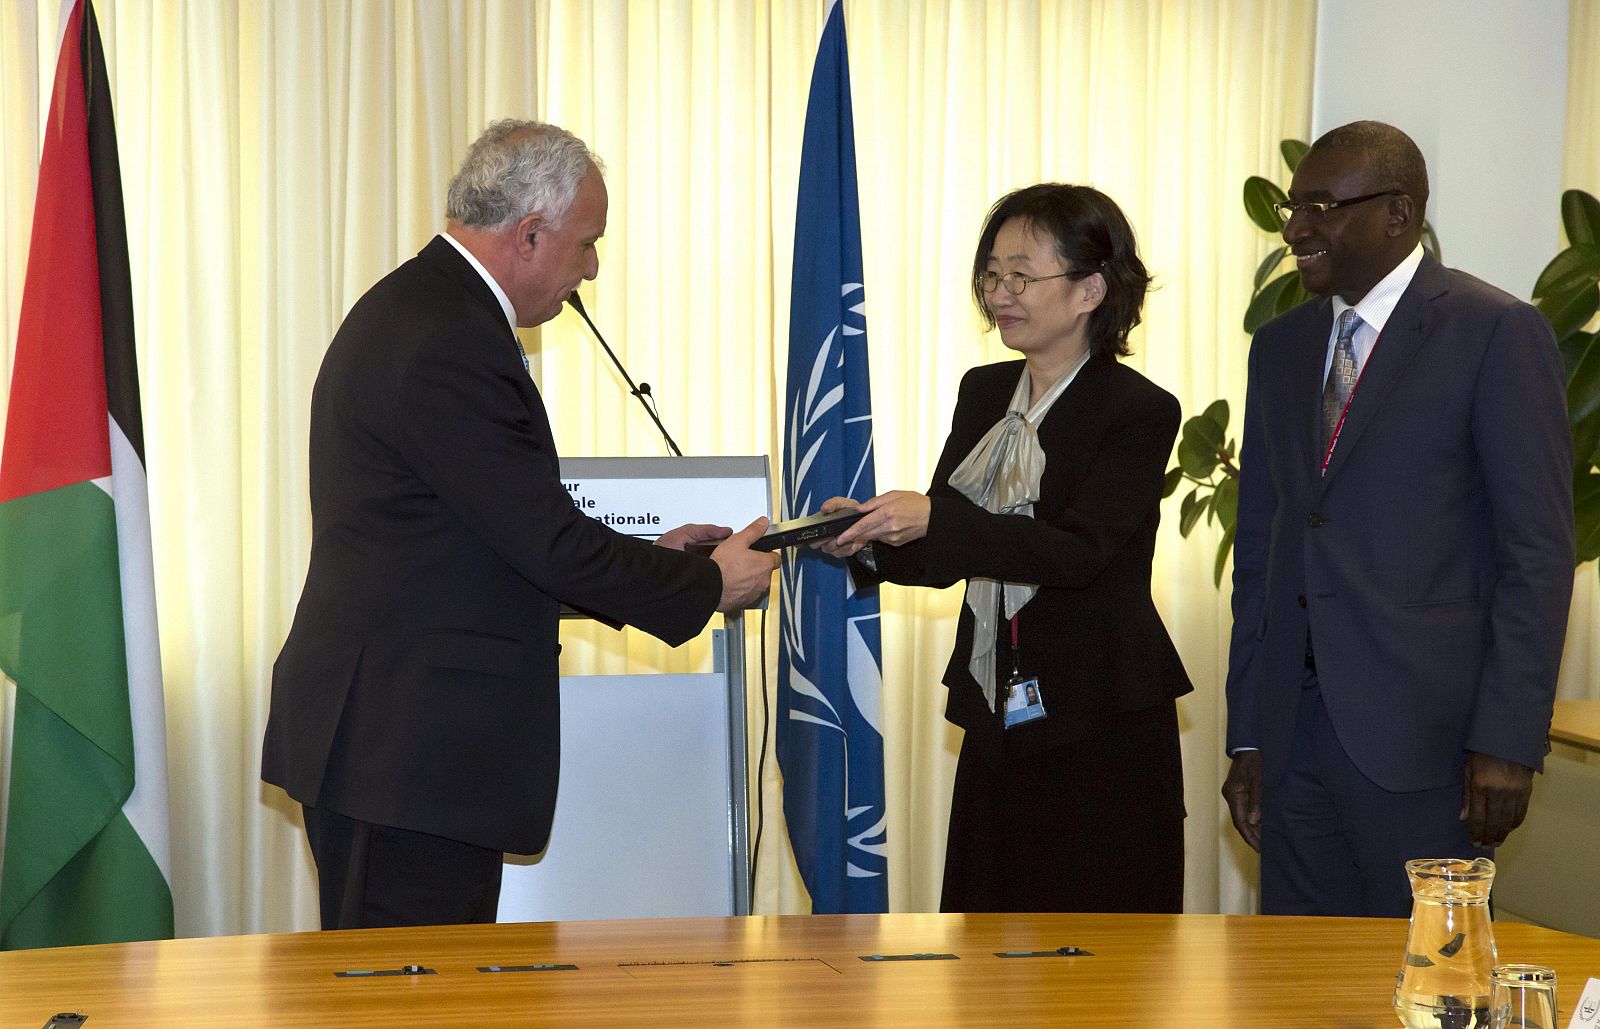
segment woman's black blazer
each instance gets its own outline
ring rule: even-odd
[[[950,690],[946,717],[966,729],[969,743],[1003,752],[1032,751],[1086,737],[1109,714],[1147,709],[1193,690],[1150,594],[1151,570],[1165,468],[1179,426],[1180,408],[1176,398],[1108,355],[1089,359],[1037,428],[1047,461],[1033,517],[985,512],[947,484],[950,474],[1006,411],[1024,362],[1014,361],[974,368],[962,380],[951,430],[930,486],[931,510],[926,537],[901,547],[874,546],[878,577],[894,583],[943,587],[973,576],[1036,584],[1041,588],[1018,615],[1021,672],[1039,678],[1049,717],[1005,731],[967,669],[974,622],[963,603],[954,649],[943,680]],[[997,680],[1009,678],[1010,626],[1001,622]]]

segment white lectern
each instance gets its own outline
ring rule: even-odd
[[[549,846],[540,856],[507,860],[499,910],[500,921],[739,915],[750,913],[744,630],[742,614],[733,613],[713,635],[713,671],[683,675],[562,676],[562,753],[559,789]],[[766,457],[565,459],[562,478],[581,510],[623,532],[648,539],[686,522],[720,523],[739,528],[770,510],[769,464]]]

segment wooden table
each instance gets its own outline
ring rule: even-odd
[[[1239,916],[967,915],[904,914],[881,916],[801,916],[547,923],[211,938],[0,954],[0,1028],[37,1029],[57,1011],[77,1010],[90,1015],[86,1027],[389,1026],[896,1026],[981,1025],[1394,1027],[1391,997],[1408,927],[1403,920]],[[1589,975],[1600,975],[1600,941],[1507,922],[1496,927],[1501,959],[1553,965],[1558,971],[1564,1021]],[[397,968],[414,962],[437,974],[339,979],[335,971]],[[995,951],[1051,950],[1068,944],[1094,952],[1090,957],[998,958]],[[483,973],[476,966],[573,963],[577,970]],[[861,954],[953,953],[956,960],[861,961]]]
[[[1595,752],[1600,752],[1600,700],[1571,700],[1556,702],[1550,733],[1551,740]]]

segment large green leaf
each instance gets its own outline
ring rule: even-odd
[[[1533,296],[1537,298],[1574,292],[1581,286],[1600,280],[1600,243],[1577,243],[1558,254],[1541,273],[1533,289]]]
[[[1275,234],[1281,232],[1283,223],[1272,205],[1287,199],[1284,193],[1277,185],[1266,179],[1259,176],[1250,176],[1244,185],[1243,198],[1245,209],[1252,222],[1264,231]]]
[[[1596,449],[1600,447],[1600,337],[1587,334],[1579,334],[1562,341],[1563,358],[1567,366],[1567,405],[1573,440],[1575,468],[1581,473],[1591,466]]]
[[[1561,199],[1561,215],[1568,242],[1573,244],[1600,242],[1600,201],[1584,191],[1573,189],[1564,192]]]
[[[1312,294],[1305,288],[1299,272],[1295,271],[1283,290],[1278,294],[1275,305],[1274,316],[1283,314],[1312,298]]]
[[[1286,139],[1280,142],[1280,151],[1291,174],[1296,171],[1300,162],[1309,150],[1309,145],[1302,141],[1294,139]]]
[[[1586,333],[1575,333],[1565,337],[1558,338],[1558,346],[1563,362],[1563,381],[1569,384],[1575,372],[1595,337]]]
[[[1579,345],[1568,370],[1567,393],[1569,417],[1575,421],[1600,413],[1600,336],[1586,334],[1573,339],[1572,343]]]
[[[1437,235],[1432,227],[1425,219],[1423,224],[1421,241],[1426,252],[1436,260],[1442,260],[1442,252]]]
[[[1577,475],[1574,484],[1574,510],[1577,533],[1576,557],[1578,565],[1600,557],[1600,473],[1589,471]]]
[[[1574,467],[1576,472],[1581,473],[1595,466],[1597,453],[1600,449],[1600,413],[1583,419],[1572,422],[1572,433],[1574,453]]]
[[[1225,434],[1230,415],[1228,402],[1224,399],[1218,399],[1210,404],[1203,413],[1204,417],[1217,425],[1220,431]]]
[[[1218,485],[1213,495],[1212,506],[1216,510],[1218,519],[1224,528],[1231,531],[1234,526],[1237,514],[1239,482],[1236,478],[1226,477]]]
[[[1214,471],[1219,461],[1217,453],[1202,439],[1198,439],[1186,430],[1176,449],[1180,468],[1191,477],[1201,479],[1209,477]],[[1196,419],[1190,419],[1192,424]]]
[[[1182,430],[1183,439],[1191,444],[1198,451],[1206,452],[1215,457],[1222,448],[1225,438],[1225,429],[1205,414],[1187,419]]]
[[[1162,497],[1166,498],[1172,496],[1178,486],[1183,480],[1183,471],[1181,467],[1176,466],[1167,472],[1165,476]]]
[[[1225,532],[1218,546],[1214,567],[1214,586],[1219,589],[1227,559],[1232,549],[1235,537],[1235,528],[1231,525]]]
[[[1288,252],[1288,246],[1281,246],[1272,251],[1259,266],[1254,279],[1253,289],[1258,292],[1267,281],[1269,277],[1279,266]]]
[[[1207,505],[1198,499],[1199,488],[1195,487],[1183,500],[1180,509],[1179,531],[1181,536],[1187,537],[1190,533]]]
[[[1295,273],[1287,273],[1270,282],[1255,293],[1245,313],[1242,326],[1245,333],[1252,334],[1273,317],[1278,296],[1287,284],[1287,275]]]
[[[1293,269],[1274,279],[1259,291],[1252,300],[1245,315],[1243,326],[1245,332],[1253,334],[1262,325],[1269,321],[1279,313],[1279,302],[1285,291],[1299,290],[1299,272]]]
[[[1584,327],[1600,307],[1600,289],[1595,282],[1588,282],[1569,293],[1544,296],[1536,300],[1536,305],[1550,322],[1557,340],[1565,340]]]

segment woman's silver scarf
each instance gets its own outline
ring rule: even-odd
[[[1038,442],[1036,427],[1090,357],[1087,353],[1029,409],[1031,378],[1025,365],[1005,415],[983,437],[949,477],[949,485],[989,512],[1032,517],[1047,459]],[[974,618],[972,650],[968,669],[981,687],[992,712],[996,703],[996,664],[995,643],[1002,590],[1005,619],[1009,620],[1037,593],[1038,585],[970,577],[965,598]]]

